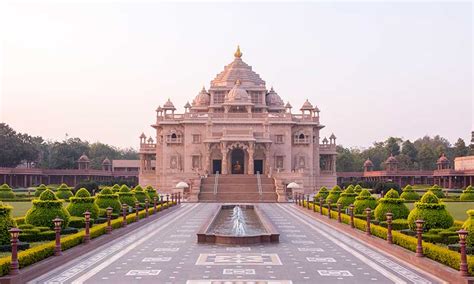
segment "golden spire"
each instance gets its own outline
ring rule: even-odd
[[[237,58],[241,58],[242,56],[242,52],[240,50],[240,46],[238,45],[236,52],[235,51],[234,56]]]

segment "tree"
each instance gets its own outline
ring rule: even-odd
[[[458,138],[457,142],[454,145],[454,157],[460,157],[467,156],[469,153],[469,149],[466,145],[463,139],[459,138]]]
[[[390,137],[385,141],[385,146],[386,148],[388,153],[393,155],[396,156],[400,154],[400,148],[399,144],[402,140],[400,138]]]
[[[438,158],[433,149],[427,145],[423,145],[419,152],[418,157],[419,162],[422,170],[433,170],[435,167],[437,159]]]
[[[417,157],[418,153],[418,152],[415,146],[410,140],[407,140],[402,143],[402,149],[401,153],[407,156],[412,160],[410,161],[415,161]]]

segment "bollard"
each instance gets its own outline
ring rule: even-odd
[[[158,209],[158,213],[159,212],[163,209],[162,207],[162,203],[163,197],[164,196],[160,195],[158,196],[158,200],[160,204],[158,205],[160,205]]]
[[[123,205],[122,203],[122,215],[123,219],[122,223],[122,227],[126,227],[127,226],[127,222],[126,218],[127,216],[126,212],[128,208],[128,205],[124,203]]]
[[[351,228],[355,228],[354,219],[354,207],[355,207],[352,203],[349,207],[350,213],[350,224]]]
[[[178,204],[181,204],[181,192],[178,192]]]
[[[139,206],[140,204],[137,200],[135,203],[135,222],[138,222],[139,220]]]
[[[149,217],[149,211],[148,213],[149,207],[149,200],[147,199],[145,199],[145,218]]]
[[[423,227],[424,221],[422,220],[417,220],[415,221],[416,225],[417,241],[416,256],[419,257],[423,257],[424,255],[423,256],[422,238]]]
[[[297,195],[294,191],[293,193],[293,200],[296,205],[297,203]]]
[[[365,209],[366,215],[366,222],[367,220],[366,227],[366,235],[371,236],[371,231],[370,227],[371,225],[370,220],[371,222],[371,208],[367,208]]]
[[[306,198],[306,208],[309,209],[310,209],[309,202],[309,196],[310,198],[309,193]]]
[[[169,194],[166,194],[166,208],[168,208],[169,196],[170,198]]]
[[[111,221],[111,217],[113,210],[113,208],[109,207],[106,210],[107,218],[107,222],[106,233],[109,234],[110,234],[112,230]]]
[[[387,212],[389,213],[386,213],[387,231],[387,240],[388,244],[393,244],[392,237],[392,224],[393,214],[391,212]]]
[[[61,249],[61,244],[60,237],[61,227],[63,220],[58,217],[56,217],[53,221],[55,228],[55,245],[54,254],[55,256],[59,256],[62,254]]]
[[[17,228],[12,228],[9,230],[11,237],[11,259],[10,270],[9,274],[11,275],[15,275],[19,274],[18,250],[17,246],[18,244],[18,240],[19,234],[21,230]]]
[[[342,222],[341,215],[342,204],[341,203],[337,203],[338,217],[338,222],[340,223]]]
[[[154,196],[153,199],[153,205],[154,207],[153,214],[156,214],[157,212],[157,196]]]
[[[461,256],[460,265],[460,272],[462,276],[469,276],[468,269],[467,257],[466,246],[466,241],[468,233],[468,231],[462,229],[458,231],[457,232],[459,236],[460,252]]]
[[[323,199],[324,198],[320,197],[319,202],[320,211],[320,215],[323,215],[323,209],[322,211],[323,205]]]
[[[84,213],[85,221],[85,234],[83,240],[84,244],[88,244],[90,240],[90,217],[91,215],[89,211],[87,211]]]
[[[331,219],[331,206],[332,200],[330,199],[327,200],[328,208],[328,218]]]

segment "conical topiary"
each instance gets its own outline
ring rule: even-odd
[[[59,199],[63,199],[67,201],[69,200],[69,198],[74,196],[72,192],[69,187],[65,184],[63,183],[57,188],[56,195]]]
[[[36,188],[34,196],[37,197],[39,197],[44,191],[48,189],[44,184],[39,185],[37,188]]]
[[[137,185],[133,190],[134,195],[135,193],[135,198],[141,203],[145,203],[145,201],[147,198],[149,202],[150,201],[150,197],[148,195],[143,189],[140,185]]]
[[[430,188],[427,190],[430,191],[436,195],[436,197],[440,198],[444,198],[445,196],[441,188],[441,187],[436,184],[434,185]]]
[[[321,187],[317,194],[313,197],[313,201],[316,203],[319,203],[319,199],[322,198],[325,200],[329,194],[329,192],[327,188],[323,186],[324,187]]]
[[[84,213],[88,210],[91,214],[91,219],[97,219],[99,212],[99,208],[94,202],[95,198],[91,196],[87,189],[82,188],[77,191],[75,196],[70,198],[70,203],[66,208],[71,216],[84,217]]]
[[[326,197],[326,201],[327,203],[330,199],[332,203],[334,203],[339,199],[340,195],[342,192],[341,188],[337,185],[330,190],[328,196]]]
[[[362,214],[364,213],[366,208],[376,209],[377,203],[376,198],[372,196],[370,192],[366,189],[363,189],[359,195],[355,198],[354,207],[354,214]]]
[[[25,217],[25,223],[40,227],[49,227],[53,229],[54,227],[53,219],[57,217],[63,219],[62,227],[65,228],[69,224],[70,215],[67,210],[63,206],[63,201],[58,199],[52,191],[47,188],[39,197],[39,199],[33,200],[33,207],[28,210]]]
[[[393,215],[392,219],[405,219],[410,212],[408,208],[404,203],[404,200],[400,198],[398,192],[394,189],[390,189],[383,198],[379,199],[377,207],[375,208],[374,215],[377,220],[382,221],[386,221],[386,213],[391,212]]]
[[[10,243],[10,239],[11,237],[9,231],[11,228],[16,227],[16,224],[14,220],[11,215],[11,214],[13,207],[3,204],[0,200],[0,245],[9,245]]]
[[[337,203],[339,203],[343,206],[341,207],[344,208],[355,202],[355,198],[356,198],[358,194],[354,191],[354,187],[350,186],[347,189],[342,192],[338,200],[337,199]]]
[[[114,184],[111,189],[113,189],[111,190],[115,193],[118,193],[119,192],[121,188],[120,185],[116,184]]]
[[[129,206],[134,207],[137,200],[134,193],[133,193],[127,185],[122,185],[119,192],[118,192],[120,203],[125,204],[126,204]]]
[[[120,213],[121,211],[121,204],[119,200],[119,196],[113,192],[111,188],[107,187],[103,188],[99,193],[96,197],[96,198],[95,202],[98,207],[102,209],[107,209],[108,207],[112,208],[114,213]]]
[[[401,198],[408,201],[418,201],[421,197],[418,193],[414,191],[411,185],[406,185],[400,197]]]
[[[422,220],[425,222],[423,227],[425,231],[434,228],[448,228],[452,226],[454,222],[453,218],[446,209],[444,204],[439,202],[439,200],[433,192],[429,191],[423,195],[419,202],[415,202],[415,207],[410,213],[408,217],[408,224],[410,229],[415,230],[416,228],[415,220]]]
[[[463,191],[463,192],[460,196],[460,200],[463,201],[474,201],[474,187],[470,185]]]
[[[9,187],[8,184],[5,183],[0,186],[0,199],[11,199],[15,198],[15,195],[12,189],[12,188]]]
[[[468,231],[467,240],[467,246],[472,247],[474,247],[474,209],[471,209],[466,212],[468,216],[468,218],[464,223],[462,228],[467,231]]]
[[[358,195],[363,189],[362,186],[358,184],[354,187],[354,193],[355,191]]]
[[[150,198],[150,202],[154,200],[152,199],[155,197],[157,197],[157,193],[155,189],[152,186],[148,185],[145,189],[146,192]]]

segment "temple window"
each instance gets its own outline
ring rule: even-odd
[[[309,144],[311,139],[310,136],[306,135],[303,133],[298,133],[294,135],[294,144]]]
[[[182,136],[180,134],[172,133],[168,135],[166,135],[166,143],[182,143]]]
[[[195,169],[200,169],[201,167],[201,157],[198,155],[193,155],[192,158],[192,168]]]
[[[261,104],[261,94],[258,92],[251,92],[251,102],[254,104]]]
[[[220,104],[224,103],[225,98],[225,94],[222,92],[217,92],[215,93],[214,94],[214,103],[216,104]]]
[[[276,141],[274,141],[278,144],[280,144],[284,143],[284,136],[282,135],[276,135]]]
[[[284,168],[284,157],[282,156],[276,156],[275,163],[275,167],[280,170]]]
[[[199,134],[194,134],[192,135],[193,139],[192,142],[195,144],[201,143],[201,135]]]

